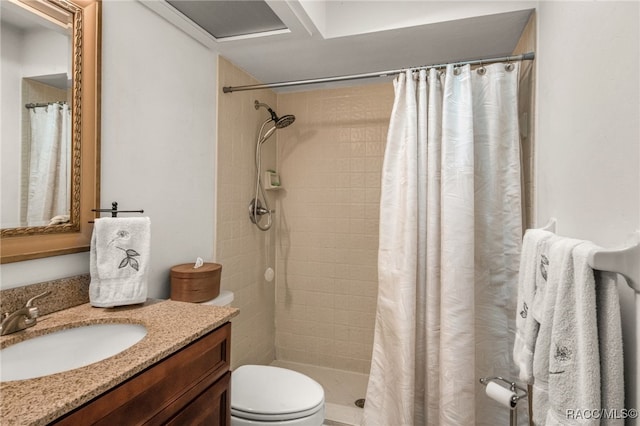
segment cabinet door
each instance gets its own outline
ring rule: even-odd
[[[166,424],[169,426],[183,426],[187,425],[192,426],[204,425],[209,426],[226,426],[230,425],[230,395],[229,388],[231,373],[227,372],[218,382],[208,388],[195,399],[179,413]]]

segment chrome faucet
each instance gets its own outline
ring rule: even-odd
[[[2,322],[0,326],[0,335],[6,335],[23,330],[36,324],[37,320],[35,319],[40,315],[37,307],[32,305],[35,300],[48,295],[52,292],[50,290],[30,298],[24,307],[12,313],[4,313],[2,316]]]

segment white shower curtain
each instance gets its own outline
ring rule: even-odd
[[[492,64],[483,75],[467,66],[456,69],[450,65],[442,76],[434,69],[401,75],[394,81],[395,97],[383,165],[380,213],[379,262],[379,286],[372,362],[363,421],[367,426],[434,425],[508,425],[508,411],[487,398],[478,378],[493,375],[512,376],[514,371],[511,359],[519,253],[522,234],[520,157],[517,109],[518,64],[512,64],[513,70],[507,71],[504,64]]]
[[[27,226],[38,226],[47,225],[55,215],[68,215],[70,211],[70,192],[71,130],[70,110],[68,105],[56,103],[47,106],[30,108],[30,127],[31,131],[29,177],[27,204]]]

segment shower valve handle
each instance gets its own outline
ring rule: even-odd
[[[260,218],[264,215],[268,215],[269,221],[270,223],[271,219],[271,214],[276,212],[275,210],[271,210],[262,206],[260,200],[253,199],[249,205],[249,216],[251,221],[256,224],[260,221]]]
[[[253,211],[256,215],[260,215],[261,216],[269,213],[270,211],[263,207],[258,207],[253,210]]]

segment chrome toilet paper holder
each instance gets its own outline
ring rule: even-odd
[[[510,390],[515,394],[511,398],[511,408],[514,409],[520,399],[527,397],[528,394],[526,389],[520,386],[515,382],[509,380],[499,376],[494,377],[486,377],[480,378],[480,383],[486,386],[489,382],[494,381],[500,381],[508,385]],[[523,392],[518,395],[518,391]]]
[[[504,383],[508,385],[510,390],[512,394],[510,398],[510,425],[515,426],[518,424],[517,419],[517,412],[516,410],[518,402],[522,399],[527,397],[528,393],[526,389],[520,386],[515,382],[499,376],[493,377],[484,377],[479,379],[480,383],[486,386],[491,382],[499,381]]]

